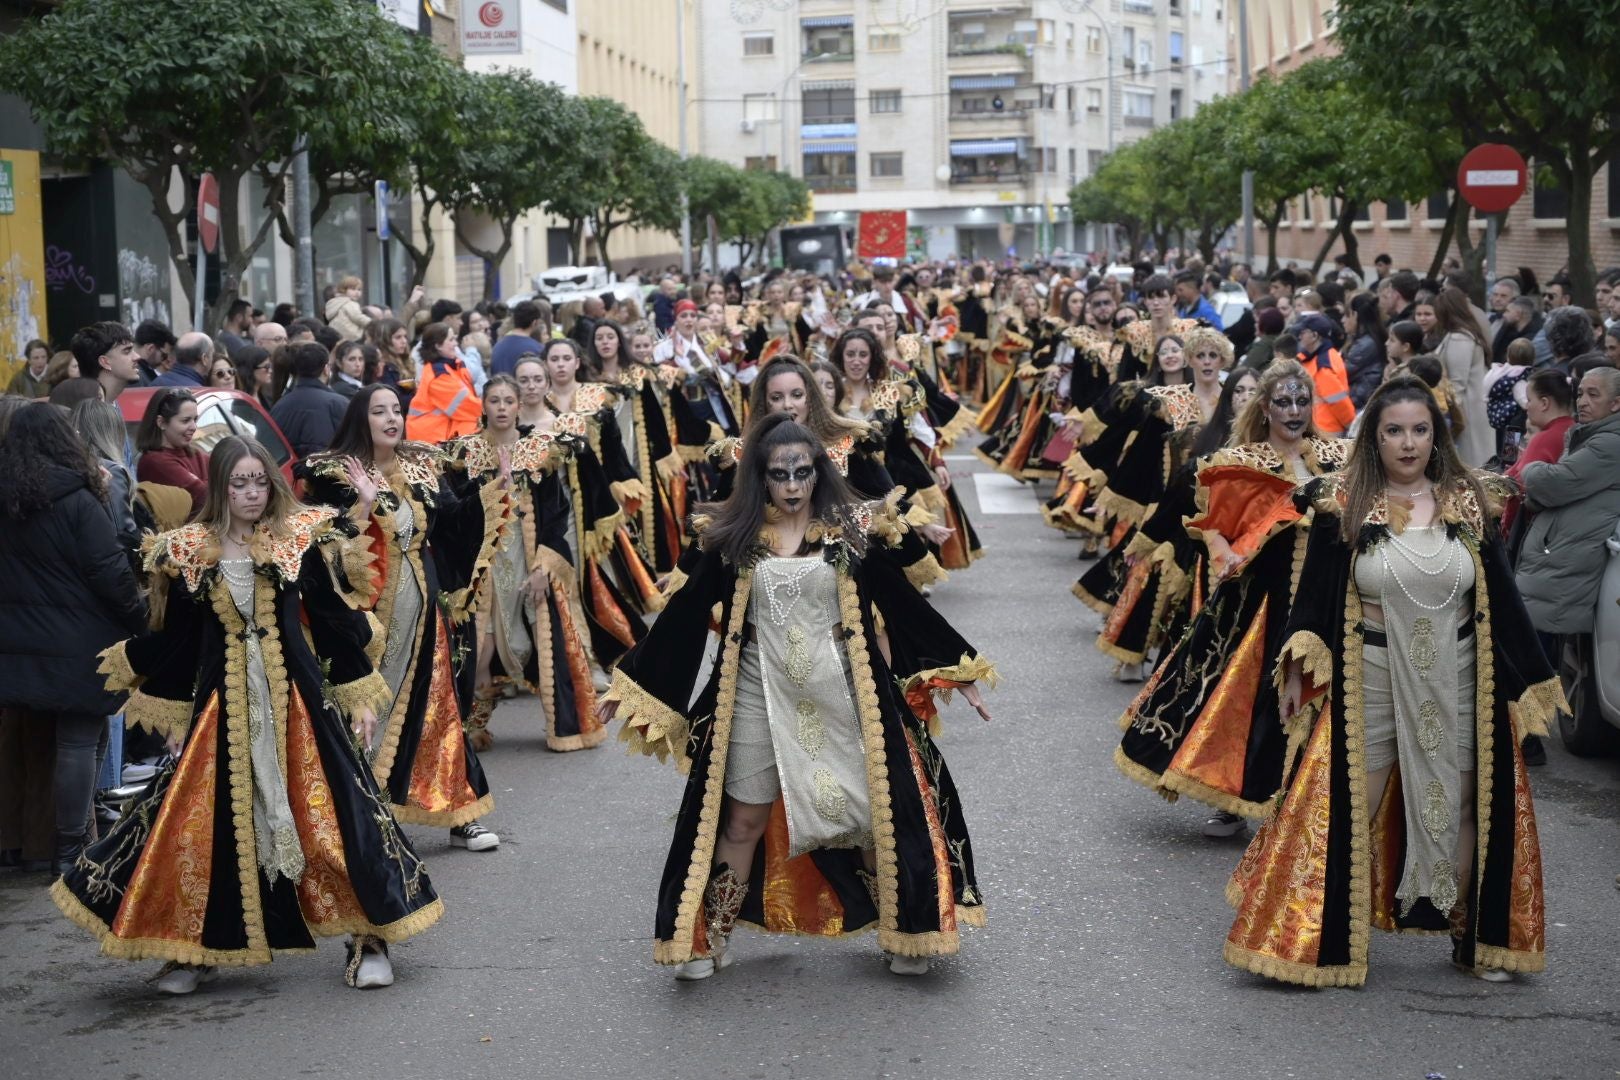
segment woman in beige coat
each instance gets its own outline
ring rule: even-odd
[[[1460,413],[1466,422],[1452,432],[1460,457],[1469,467],[1480,468],[1495,452],[1494,434],[1487,417],[1484,379],[1488,349],[1474,317],[1466,294],[1455,286],[1446,286],[1434,300],[1435,332],[1439,340],[1433,351],[1442,361],[1454,400],[1454,415]]]

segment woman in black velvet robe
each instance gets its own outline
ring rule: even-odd
[[[657,901],[655,960],[681,966],[680,978],[701,978],[726,965],[726,937],[737,920],[771,931],[837,937],[875,927],[897,973],[921,973],[929,956],[956,953],[959,925],[982,925],[983,912],[960,802],[928,725],[936,717],[932,694],[959,689],[986,717],[971,683],[993,679],[994,671],[918,594],[889,550],[907,528],[891,503],[851,503],[847,488],[811,433],[784,416],[772,416],[748,443],[732,498],[693,520],[703,552],[647,637],[617,668],[602,711],[624,719],[623,740],[690,773]],[[773,804],[740,803],[726,794],[744,646],[758,637],[753,628],[759,601],[750,602],[756,567],[781,555],[777,530],[791,527],[774,487],[766,505],[767,461],[789,448],[814,465],[814,480],[792,480],[815,491],[797,558],[815,557],[836,571],[838,624],[829,631],[847,659],[856,732],[828,727],[827,738],[859,739],[866,785],[848,798],[870,803],[869,848],[856,842],[820,847],[790,857],[791,828],[780,793]],[[721,647],[706,677],[701,668],[710,626],[719,627]],[[797,680],[790,659],[786,673],[768,665],[765,677]],[[719,853],[727,849],[753,852],[729,866]],[[691,693],[701,677],[704,685],[694,704]]]
[[[130,690],[126,721],[167,737],[178,752],[124,817],[53,886],[52,897],[65,914],[98,937],[108,956],[168,960],[158,988],[184,994],[214,965],[244,966],[269,963],[273,952],[314,949],[316,936],[355,935],[348,977],[353,986],[364,955],[386,961],[386,945],[423,931],[440,917],[443,908],[360,749],[388,695],[367,651],[375,643],[370,621],[338,595],[350,580],[369,573],[369,555],[334,510],[298,506],[266,451],[233,436],[214,449],[205,519],[153,538],[144,562],[153,586],[152,629],[103,652],[101,669],[110,690]],[[215,513],[227,488],[257,460],[269,497],[242,559],[222,559],[225,533]]]

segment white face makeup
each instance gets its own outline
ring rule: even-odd
[[[770,453],[766,470],[766,483],[771,505],[784,515],[794,515],[809,508],[816,479],[812,450],[809,446],[800,444],[778,447]]]
[[[1205,385],[1218,384],[1220,373],[1223,367],[1223,361],[1219,352],[1212,348],[1204,347],[1194,351],[1191,364],[1196,380]]]
[[[1179,342],[1172,340],[1165,340],[1159,346],[1157,353],[1157,363],[1161,370],[1167,374],[1181,372],[1186,366],[1186,360],[1183,347]]]
[[[1301,438],[1311,416],[1313,401],[1313,387],[1307,382],[1297,378],[1286,378],[1273,388],[1267,410],[1270,432],[1274,438],[1293,443]]]

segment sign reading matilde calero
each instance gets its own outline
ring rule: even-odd
[[[462,0],[460,26],[462,50],[465,55],[513,54],[522,52],[521,12],[521,0]]]

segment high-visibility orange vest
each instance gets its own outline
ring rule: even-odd
[[[1356,409],[1350,395],[1347,368],[1338,351],[1330,347],[1326,350],[1327,362],[1320,366],[1315,358],[1300,354],[1299,362],[1312,377],[1315,389],[1315,404],[1313,414],[1316,427],[1325,437],[1340,437],[1346,433],[1355,417]]]
[[[411,400],[406,421],[406,434],[409,439],[437,444],[458,436],[477,432],[482,416],[482,402],[475,392],[470,374],[460,363],[435,362],[425,365],[414,395]]]

